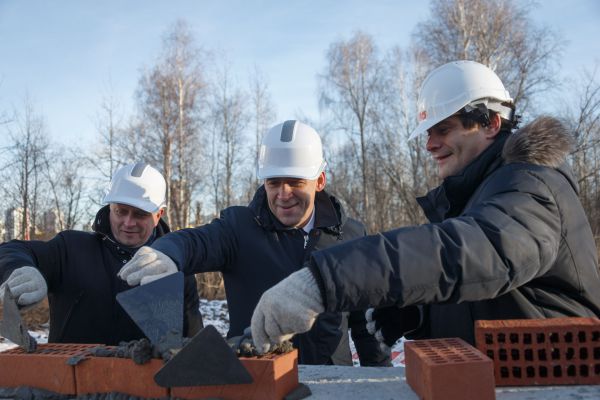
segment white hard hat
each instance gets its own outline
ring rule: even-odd
[[[141,162],[134,164],[126,165],[118,169],[115,173],[111,181],[108,191],[103,200],[103,204],[116,203],[129,205],[151,213],[157,212],[162,208],[166,206],[166,183],[164,178],[160,172],[146,163]]]
[[[484,65],[476,62],[463,60],[451,62],[434,69],[426,78],[421,87],[417,104],[418,112],[418,125],[410,135],[409,140],[413,139],[436,124],[454,114],[466,106],[471,106],[475,109],[477,104],[483,103],[490,110],[498,112],[500,116],[511,121],[514,109],[500,103],[513,103],[512,99],[499,78],[491,69]]]
[[[287,177],[307,179],[316,179],[324,169],[326,165],[323,155],[322,144],[319,134],[310,126],[295,120],[288,120],[271,128],[265,136],[262,142],[259,155],[257,174],[259,179],[264,179],[276,177]]]

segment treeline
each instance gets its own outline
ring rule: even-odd
[[[44,211],[54,210],[62,230],[86,225],[98,208],[101,193],[118,165],[142,159],[162,170],[168,183],[168,222],[174,230],[207,222],[226,206],[247,203],[259,183],[254,176],[260,139],[268,127],[282,119],[299,118],[315,127],[324,137],[328,165],[329,189],[344,201],[349,214],[364,221],[371,233],[425,221],[414,199],[437,184],[436,169],[426,153],[422,138],[408,143],[407,136],[415,125],[416,96],[422,80],[431,69],[454,59],[472,59],[490,66],[502,78],[525,122],[544,111],[562,118],[573,131],[576,144],[571,160],[580,186],[582,200],[596,235],[600,232],[599,190],[600,164],[597,142],[600,137],[600,88],[595,68],[568,79],[561,76],[559,62],[567,45],[555,30],[533,23],[530,8],[510,0],[431,0],[429,18],[416,24],[409,47],[381,50],[369,32],[356,32],[350,37],[330,44],[325,54],[326,68],[318,72],[320,116],[311,119],[304,116],[276,116],[267,78],[258,66],[248,78],[233,76],[228,62],[200,44],[184,21],[177,21],[164,36],[162,50],[152,65],[141,72],[135,94],[137,109],[132,115],[124,115],[117,100],[109,96],[98,108],[96,144],[90,149],[59,147],[49,141],[43,117],[37,113],[28,99],[18,111],[0,110],[0,126],[6,138],[1,152],[3,206],[22,209],[22,235],[34,238],[48,236],[39,226]]]

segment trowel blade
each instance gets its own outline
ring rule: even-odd
[[[165,337],[169,331],[177,330],[183,337],[183,319],[184,277],[182,272],[178,272],[155,281],[117,294],[116,299],[128,314],[148,338],[153,345],[158,345],[161,338]]]
[[[37,342],[29,333],[27,328],[23,323],[17,303],[17,299],[13,298],[9,288],[6,286],[3,302],[3,319],[0,323],[0,334],[11,341],[24,349],[28,353],[35,351],[37,347]]]
[[[192,340],[183,348],[156,373],[154,379],[157,384],[163,387],[194,386],[235,384],[248,384],[253,382],[252,377],[223,338],[211,324],[196,334]]]

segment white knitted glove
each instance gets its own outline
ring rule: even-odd
[[[131,286],[135,286],[139,284],[143,285],[172,274],[178,272],[178,268],[171,258],[159,251],[147,246],[142,246],[136,253],[131,260],[124,265],[118,273],[119,277],[127,282]]]
[[[21,306],[31,306],[43,300],[47,294],[47,285],[44,278],[37,268],[30,266],[25,266],[14,270],[5,282],[0,285],[0,303],[3,301],[6,289],[8,287],[13,297],[17,299],[17,304]]]
[[[324,311],[324,305],[315,278],[307,268],[302,268],[263,293],[254,311],[251,322],[252,337],[257,351],[262,354],[268,352],[271,347],[289,339],[296,334],[305,332],[311,329],[318,315]]]

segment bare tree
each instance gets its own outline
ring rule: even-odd
[[[577,102],[565,102],[561,108],[564,112],[563,116],[568,123],[574,135],[575,141],[575,148],[572,154],[572,165],[577,178],[580,189],[580,197],[596,236],[600,236],[600,152],[599,148],[600,142],[600,83],[598,79],[598,65],[591,71],[584,71],[579,79],[569,85]]]
[[[99,151],[90,160],[90,165],[100,173],[108,183],[111,179],[112,175],[119,166],[129,161],[123,159],[122,143],[123,137],[122,118],[119,112],[120,105],[114,96],[110,95],[103,98],[97,118],[97,130],[99,138]]]
[[[36,238],[36,227],[41,207],[43,189],[42,188],[43,182],[41,178],[44,156],[49,144],[43,118],[35,113],[30,99],[26,97],[22,114],[15,112],[14,120],[17,127],[8,126],[8,135],[10,143],[6,148],[6,161],[2,169],[5,193],[11,204],[19,210],[20,215],[18,238],[23,239]]]
[[[45,156],[43,170],[45,178],[48,184],[55,216],[58,221],[57,228],[59,230],[75,229],[76,225],[80,223],[84,214],[83,205],[84,183],[83,174],[88,164],[86,159],[81,156],[81,152],[73,149],[60,148]]]
[[[154,67],[143,75],[139,82],[138,97],[143,128],[136,124],[131,125],[136,129],[137,148],[144,151],[138,151],[138,159],[144,159],[162,168],[167,184],[167,197],[169,201],[168,218],[172,228],[177,229],[188,226],[191,213],[191,199],[200,181],[201,124],[206,85],[202,61],[208,57],[207,53],[195,46],[192,35],[185,22],[179,21],[168,31],[163,44],[163,53]]]
[[[336,128],[344,132],[348,136],[351,152],[347,155],[353,155],[359,169],[358,174],[360,181],[360,202],[350,207],[365,221],[370,230],[375,228],[372,217],[373,211],[370,206],[370,191],[373,186],[374,182],[369,180],[370,160],[368,155],[371,137],[373,133],[374,122],[378,117],[380,102],[380,95],[384,87],[383,71],[384,67],[376,46],[371,36],[362,32],[357,32],[347,41],[339,41],[331,44],[327,53],[327,66],[325,71],[321,76],[321,85],[320,102],[322,109],[330,111],[336,122]]]
[[[255,142],[255,146],[253,150],[254,168],[258,165],[260,146],[264,135],[275,119],[276,115],[272,102],[267,82],[263,73],[255,66],[253,73],[250,78],[250,109],[251,119]],[[250,195],[259,184],[256,174],[252,174],[252,180],[253,184],[249,194]]]
[[[211,117],[213,129],[211,178],[213,185],[213,200],[216,214],[222,209],[232,205],[237,195],[241,194],[244,190],[236,190],[236,186],[243,181],[242,177],[244,172],[242,168],[244,147],[244,133],[248,127],[247,100],[246,96],[241,89],[235,87],[230,74],[230,66],[225,62],[217,73],[211,100]]]
[[[430,0],[431,18],[418,24],[414,34],[416,46],[432,67],[441,65],[451,61],[465,59],[481,62],[496,71],[521,109],[526,110],[532,96],[551,87],[557,68],[563,45],[554,31],[545,27],[537,27],[529,17],[531,4],[518,4],[513,0]]]

